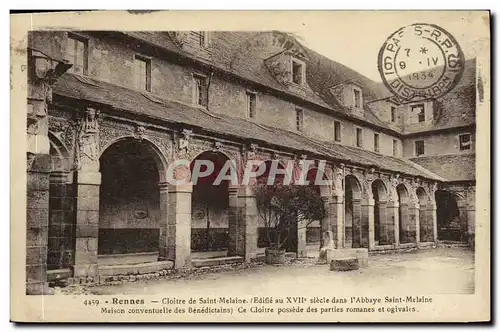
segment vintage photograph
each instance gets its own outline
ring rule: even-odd
[[[489,86],[489,34],[474,34],[473,23],[483,19],[489,32],[489,12],[448,12],[425,21],[402,15],[391,24],[385,14],[372,12],[370,30],[349,33],[357,38],[334,39],[341,32],[284,29],[207,29],[196,32],[158,27],[154,30],[44,28],[28,30],[25,41],[26,129],[26,187],[25,280],[25,295],[45,298],[86,296],[94,311],[112,320],[123,314],[168,312],[168,307],[191,314],[207,314],[253,315],[276,314],[293,319],[313,304],[321,318],[335,321],[335,313],[368,313],[383,309],[394,314],[419,312],[419,305],[432,304],[434,294],[475,295],[477,285],[476,156],[478,132],[490,123],[477,124],[478,107],[489,113],[489,99],[485,99],[485,85]],[[158,309],[141,309],[145,296],[154,296]],[[354,20],[366,18],[369,12],[351,13],[344,14]],[[344,28],[330,20],[330,31]],[[25,151],[21,141],[16,148]]]

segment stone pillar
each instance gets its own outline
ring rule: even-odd
[[[307,257],[306,244],[307,246],[307,224],[308,222],[303,220],[299,220],[301,221],[298,221],[297,230],[297,256],[298,258],[302,258]]]
[[[68,178],[69,172],[58,171],[50,173],[49,208],[49,233],[47,267],[49,269],[55,269],[68,268],[74,264],[74,225],[74,215],[75,213],[73,185],[68,183]]]
[[[159,226],[160,230],[159,249],[159,260],[168,260],[168,244],[167,246],[168,238],[168,202],[169,204],[168,197],[168,186],[169,186],[167,182],[159,183],[159,193],[160,213],[160,217]]]
[[[437,218],[437,214],[436,209],[437,209],[435,201],[433,200],[434,201],[429,201],[427,205],[427,216],[428,222],[432,228],[432,243],[433,241],[435,245],[437,245],[438,239]]]
[[[411,242],[410,236],[411,228],[411,224],[409,218],[409,214],[408,203],[400,203],[399,206],[399,215],[398,215],[401,220],[400,220],[399,224],[401,228],[399,229],[400,239],[400,243],[406,243]]]
[[[420,206],[419,211],[419,241],[422,242],[429,242],[431,241],[430,236],[431,233],[432,235],[432,230],[429,226],[427,213],[427,209],[426,205],[418,205]]]
[[[258,220],[257,208],[255,195],[249,186],[243,186],[238,189],[237,203],[238,209],[236,226],[237,230],[236,255],[244,257],[245,261],[249,262],[256,259],[257,255]]]
[[[330,217],[331,221],[331,226],[336,247],[337,248],[344,248],[345,244],[344,229],[344,203],[343,196],[339,195],[337,196],[333,196],[331,200],[331,207],[330,211],[331,215]]]
[[[78,171],[76,174],[75,194],[76,198],[76,218],[75,241],[75,255],[74,264],[72,268],[74,277],[90,277],[95,278],[98,274],[98,268],[97,264],[98,250],[99,216],[99,196],[101,180],[101,173],[88,171]]]
[[[27,213],[26,246],[26,294],[33,295],[50,294],[47,282],[47,255],[49,216],[49,180],[51,164],[50,155],[38,154],[31,154],[31,165],[28,164],[27,181]]]
[[[382,245],[393,244],[393,240],[391,240],[393,237],[393,227],[392,223],[388,219],[387,206],[387,202],[383,201],[380,201],[375,204],[378,204],[379,222],[379,244]]]
[[[168,189],[167,228],[167,258],[174,262],[174,268],[178,269],[191,266],[191,197],[193,188],[191,182],[179,185],[169,185]]]
[[[52,92],[51,88],[57,80],[70,66],[61,61],[52,58],[43,53],[33,50],[39,45],[33,45],[37,41],[33,38],[34,33],[29,35],[28,69],[27,120],[27,204],[26,271],[26,293],[36,295],[50,293],[46,280],[49,213],[49,173],[51,169],[50,145],[48,135],[48,106],[52,101]]]
[[[409,203],[408,209],[409,213],[409,223],[408,228],[409,230],[408,235],[409,239],[408,237],[409,242],[414,243],[418,246],[420,241],[420,229],[419,210],[420,208],[418,203]]]
[[[399,203],[395,201],[389,201],[387,207],[387,218],[384,222],[384,226],[382,227],[382,221],[381,224],[381,228],[385,228],[384,229],[384,233],[381,233],[381,242],[385,244],[394,244],[395,248],[398,248],[400,244],[399,233]]]
[[[462,242],[467,242],[468,234],[468,223],[467,204],[465,200],[458,200],[457,203],[459,212],[460,224],[460,237]]]
[[[239,247],[238,224],[238,195],[239,187],[237,186],[230,185],[228,189],[229,200],[228,219],[228,256],[236,256],[238,251],[237,248]]]
[[[375,245],[375,233],[374,214],[374,210],[375,200],[372,198],[368,198],[363,200],[362,207],[362,236],[363,234],[362,241],[362,247],[366,248],[373,249]]]
[[[325,216],[321,222],[320,233],[321,231],[320,238],[320,248],[324,246],[327,239],[325,238],[328,231],[332,231],[332,212],[333,206],[331,198],[326,196],[322,197],[324,203],[325,215]]]
[[[352,228],[353,232],[352,247],[354,248],[358,248],[362,247],[363,243],[363,235],[362,231],[363,231],[361,214],[362,216],[361,205],[361,200],[359,199],[353,199],[352,202],[353,209],[352,214]]]

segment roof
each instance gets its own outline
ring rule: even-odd
[[[450,181],[474,181],[476,177],[475,172],[475,154],[456,154],[452,155],[427,156],[412,158],[411,160],[436,174]]]
[[[368,123],[394,132],[403,133],[400,129],[380,120],[366,104],[363,116],[359,116],[342,106],[330,92],[330,88],[346,82],[355,82],[363,87],[363,95],[365,102],[388,98],[392,95],[382,82],[376,82],[361,74],[310,49],[299,42],[292,34],[276,31],[245,32],[225,31],[216,31],[212,32],[209,57],[204,57],[197,54],[187,52],[176,44],[168,32],[122,32],[125,34],[162,48],[211,65],[281,92],[295,96],[334,112],[342,113],[352,118],[360,119]],[[464,73],[460,82],[452,91],[438,100],[440,115],[432,130],[468,125],[475,122],[475,60],[467,60],[464,67]],[[310,88],[305,89],[299,93],[291,90],[277,80],[266,65],[264,60],[282,51],[294,47],[306,52],[307,82]],[[414,128],[409,133],[420,131],[428,131],[428,128]]]
[[[209,112],[202,109],[177,102],[160,98],[152,94],[131,89],[77,75],[66,73],[58,81],[53,89],[54,95],[80,100],[85,100],[111,106],[116,109],[139,115],[145,115],[162,121],[191,126],[195,126],[207,131],[245,140],[251,140],[261,145],[274,146],[326,157],[348,163],[374,167],[395,172],[437,180],[441,180],[441,178],[418,167],[403,159],[387,156],[356,148],[333,143],[315,140],[298,133],[254,123],[245,119]]]

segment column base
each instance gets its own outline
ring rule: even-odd
[[[49,287],[47,282],[43,282],[39,283],[37,282],[35,283],[27,283],[26,288],[26,295],[53,295],[54,293],[53,289]]]
[[[98,265],[96,264],[77,264],[79,265],[75,265],[71,266],[72,273],[73,277],[87,277],[96,278],[98,275]]]

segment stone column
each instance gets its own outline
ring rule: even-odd
[[[76,198],[76,219],[75,242],[75,257],[74,264],[72,268],[74,277],[88,277],[95,278],[98,274],[98,268],[97,264],[98,252],[99,214],[99,196],[101,180],[101,173],[88,171],[78,171],[76,174],[75,194]]]
[[[352,202],[353,209],[352,214],[352,226],[353,232],[352,247],[354,248],[358,248],[362,247],[363,243],[363,234],[362,221],[361,214],[362,216],[361,205],[361,200],[359,199],[353,199]]]
[[[392,241],[394,231],[393,230],[393,226],[392,221],[388,220],[387,206],[387,202],[383,201],[380,201],[375,204],[378,204],[379,222],[379,245],[393,244],[393,239]]]
[[[409,242],[414,243],[418,246],[420,241],[420,229],[419,210],[420,208],[418,203],[409,203],[408,209],[409,217],[408,229],[409,229],[408,233],[409,239],[408,237]]]
[[[384,233],[381,233],[381,241],[386,244],[394,244],[395,247],[398,248],[400,244],[399,233],[399,203],[396,201],[389,201],[387,207],[387,218],[384,223]],[[382,222],[381,227],[382,229]]]
[[[458,200],[457,203],[459,212],[460,224],[461,241],[463,242],[467,242],[468,232],[468,221],[467,204],[465,200]]]
[[[436,209],[437,209],[436,204],[434,200],[428,202],[427,207],[427,219],[429,224],[432,229],[432,243],[433,241],[435,245],[437,245],[438,239],[437,218],[437,214]]]
[[[168,240],[168,202],[169,204],[168,197],[168,182],[159,183],[159,193],[160,213],[160,217],[159,226],[160,230],[159,249],[159,260],[168,260],[168,248],[167,244]]]
[[[330,208],[331,215],[330,220],[331,218],[331,226],[333,234],[335,241],[336,248],[344,248],[345,244],[344,229],[344,203],[343,196],[339,195],[337,196],[333,196],[331,200],[331,210]]]
[[[238,229],[238,195],[239,187],[237,186],[230,185],[228,189],[229,200],[228,219],[228,256],[236,256],[239,242]]]
[[[400,203],[399,206],[399,218],[401,218],[400,225],[401,229],[399,230],[400,238],[400,243],[406,243],[410,242],[410,237],[409,235],[411,230],[410,226],[411,224],[409,218],[409,214],[408,203]]]
[[[179,185],[169,185],[168,189],[167,228],[167,258],[175,263],[173,267],[177,269],[191,266],[191,197],[193,188],[191,182]]]
[[[26,294],[33,295],[50,294],[47,282],[47,255],[49,216],[49,180],[51,164],[49,155],[39,154],[32,154],[32,164],[28,165],[27,180],[27,218],[26,241]]]
[[[59,171],[50,173],[49,208],[49,233],[47,267],[49,269],[56,269],[67,268],[74,263],[73,259],[74,255],[74,238],[73,234],[74,222],[74,199],[73,184],[68,184],[68,178],[69,172]]]
[[[430,236],[431,233],[432,235],[432,230],[429,226],[427,213],[427,209],[426,205],[418,205],[420,206],[419,211],[419,230],[420,230],[419,234],[419,238],[420,242],[429,242],[431,241]]]
[[[29,35],[28,69],[27,122],[27,210],[26,259],[26,293],[36,295],[50,293],[46,280],[49,213],[49,173],[51,169],[50,145],[48,135],[48,106],[52,101],[52,92],[51,88],[57,80],[70,66],[63,62],[52,58],[41,52],[36,51],[32,48],[37,46],[33,33]]]
[[[257,255],[258,218],[256,200],[255,195],[249,186],[243,186],[238,189],[237,204],[238,207],[237,222],[236,226],[237,230],[236,254],[245,258],[245,262],[249,262],[256,259]]]
[[[375,233],[374,214],[374,210],[375,200],[372,198],[363,199],[361,212],[362,220],[362,247],[366,248],[373,249],[375,245]]]
[[[302,258],[307,257],[307,252],[306,248],[307,244],[307,224],[308,222],[303,220],[299,220],[297,226],[297,256],[298,258]]]
[[[331,198],[327,196],[323,196],[322,198],[324,203],[325,215],[325,216],[322,221],[321,219],[320,230],[321,234],[320,235],[320,247],[323,247],[325,244],[327,231],[332,231],[332,212],[333,206]]]

